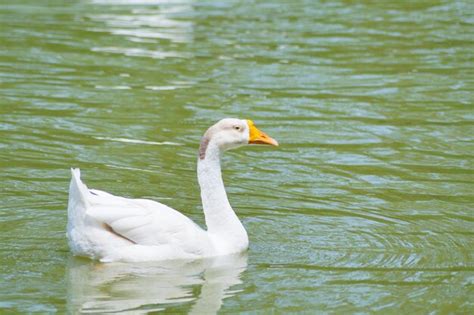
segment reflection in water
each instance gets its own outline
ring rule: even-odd
[[[144,8],[136,7],[131,11],[126,10],[124,11],[119,10],[110,14],[91,14],[88,17],[97,24],[88,30],[92,32],[101,33],[109,33],[116,36],[125,37],[126,41],[122,42],[120,46],[92,47],[91,51],[106,53],[122,54],[127,56],[146,57],[159,59],[170,58],[189,58],[191,54],[173,50],[162,50],[165,45],[161,44],[148,50],[138,43],[157,44],[157,40],[166,41],[173,43],[189,43],[193,41],[194,24],[190,21],[184,21],[179,19],[173,18],[176,14],[183,13],[188,14],[193,11],[193,0],[186,0],[175,3],[169,2],[164,6],[160,6]],[[131,5],[144,4],[143,1],[97,0],[93,3],[107,5]],[[158,4],[159,2],[154,1],[149,4]]]
[[[69,260],[67,268],[68,290],[68,313],[92,313],[132,311],[138,313],[144,313],[166,309],[166,304],[175,303],[191,303],[191,313],[199,314],[206,313],[214,313],[219,310],[225,297],[233,296],[238,291],[230,290],[232,286],[241,283],[240,278],[241,273],[247,269],[247,254],[222,256],[204,260],[186,261],[170,261],[133,264],[120,263],[104,264],[72,257]]]

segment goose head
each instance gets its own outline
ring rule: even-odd
[[[217,148],[220,152],[240,147],[245,145],[254,144],[269,145],[278,146],[278,142],[256,127],[252,120],[230,118],[226,118],[219,121],[208,129],[202,138],[199,153],[200,159],[205,159],[207,148],[211,146]]]

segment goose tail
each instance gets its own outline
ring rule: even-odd
[[[80,169],[76,168],[71,168],[71,172],[72,176],[69,189],[68,214],[68,230],[72,229],[76,227],[82,226],[84,223],[86,212],[89,205],[87,198],[89,194],[88,188],[86,186],[80,179]]]

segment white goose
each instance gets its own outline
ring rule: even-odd
[[[190,219],[174,209],[155,201],[143,199],[131,199],[115,196],[99,190],[89,190],[81,180],[79,169],[72,169],[72,177],[69,190],[68,217],[67,234],[70,248],[75,255],[85,256],[105,262],[118,261],[143,261],[181,259],[191,259],[231,254],[246,250],[248,246],[248,237],[246,231],[230,205],[226,193],[221,174],[220,157],[224,151],[248,144],[266,144],[278,146],[278,142],[255,127],[251,120],[245,120],[226,118],[218,122],[207,130],[200,143],[197,171],[207,231],[202,229]]]

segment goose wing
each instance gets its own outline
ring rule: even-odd
[[[142,245],[158,246],[163,245],[173,245],[186,251],[197,252],[202,246],[203,238],[205,238],[205,231],[202,229],[190,219],[179,212],[163,204],[152,200],[142,199],[131,199],[115,196],[105,192],[97,190],[90,190],[89,201],[90,206],[87,211],[87,215],[104,224],[112,232],[137,244]]]

